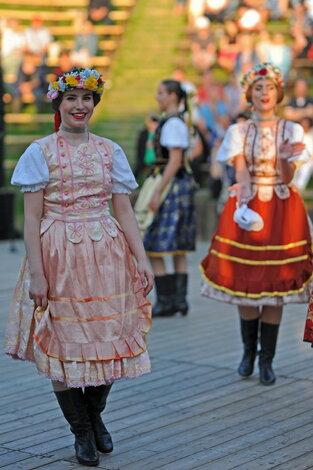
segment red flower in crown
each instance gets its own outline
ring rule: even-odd
[[[65,84],[66,80],[66,77],[64,77],[66,76],[62,77],[62,80]]]
[[[266,76],[268,74],[268,70],[266,68],[262,68],[259,72],[259,75]]]

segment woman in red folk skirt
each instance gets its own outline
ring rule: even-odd
[[[260,349],[259,358],[260,382],[265,385],[272,385],[276,379],[272,366],[284,303],[308,303],[312,277],[312,259],[310,225],[302,200],[291,183],[296,169],[308,156],[303,141],[303,129],[299,124],[279,119],[276,114],[277,104],[283,100],[283,82],[280,70],[269,63],[261,63],[245,74],[241,82],[248,102],[252,105],[252,119],[235,124],[228,129],[217,156],[218,161],[232,163],[235,168],[237,182],[230,190],[230,195],[221,216],[208,253],[201,265],[204,280],[201,294],[211,298],[238,305],[244,352],[238,371],[241,376],[246,377],[252,375],[260,335]]]

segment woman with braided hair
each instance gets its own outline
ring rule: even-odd
[[[312,257],[310,228],[303,202],[292,181],[296,169],[308,156],[303,142],[304,132],[299,124],[279,119],[276,113],[277,104],[283,100],[283,79],[279,69],[268,62],[254,67],[244,75],[241,83],[248,102],[252,105],[252,118],[230,126],[218,151],[217,160],[234,165],[237,183],[230,188],[230,195],[222,213],[207,256],[202,262],[203,281],[202,294],[211,298],[237,305],[239,311],[244,352],[238,371],[241,376],[246,377],[252,375],[260,336],[260,349],[259,358],[260,382],[265,385],[272,385],[276,379],[272,368],[282,311],[286,303],[308,303],[312,273]]]
[[[25,229],[24,233],[27,257],[22,268],[9,313],[5,350],[11,357],[35,362],[39,373],[50,378],[60,407],[75,436],[75,451],[79,463],[91,466],[99,465],[98,451],[109,454],[113,449],[112,439],[101,418],[113,382],[119,379],[138,376],[151,370],[145,339],[151,323],[151,306],[146,297],[153,285],[153,277],[128,196],[137,186],[124,152],[118,144],[89,132],[87,126],[96,104],[100,101],[104,83],[100,74],[95,69],[75,68],[49,84],[48,96],[55,112],[56,132],[32,143],[20,158],[12,177],[12,184],[20,186],[24,194]],[[110,213],[108,206],[111,199],[115,218]]]
[[[156,156],[153,166],[151,178],[157,175],[161,176],[160,180],[151,197],[149,206],[154,215],[152,222],[147,228],[143,238],[144,246],[149,257],[154,271],[157,299],[152,311],[153,316],[169,316],[179,312],[183,315],[187,314],[189,308],[186,297],[188,280],[187,269],[187,253],[195,250],[195,216],[194,199],[195,183],[191,170],[187,168],[185,154],[189,146],[189,130],[182,116],[187,111],[187,98],[186,94],[179,81],[170,79],[161,81],[158,87],[156,97],[163,116],[156,130],[154,143]],[[168,274],[163,257],[167,254],[172,255],[174,273]],[[162,194],[165,190],[166,196],[162,200]]]

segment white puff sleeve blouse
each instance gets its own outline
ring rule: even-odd
[[[160,142],[162,146],[168,148],[168,149],[173,148],[180,148],[187,149],[189,146],[189,135],[188,128],[185,122],[181,119],[177,117],[172,117],[167,120],[162,128],[161,133]]]
[[[233,124],[228,128],[226,132],[223,140],[217,152],[216,161],[224,163],[231,163],[231,161],[234,157],[243,153],[244,134],[242,132],[242,127],[238,124]]]
[[[33,142],[25,151],[20,158],[16,166],[11,179],[11,184],[20,186],[22,192],[34,192],[44,188],[49,184],[49,170],[39,143]],[[121,147],[117,143],[110,141],[113,145],[113,153],[111,174],[112,178],[112,193],[122,193],[129,194],[138,187],[137,183],[131,169],[125,154]]]

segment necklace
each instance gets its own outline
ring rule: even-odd
[[[252,120],[260,122],[272,121],[277,119],[277,117],[274,113],[271,117],[267,118],[262,118],[258,116],[254,113],[252,113]]]
[[[66,126],[63,124],[61,124],[60,129],[66,132],[78,134],[86,133],[88,129],[87,127],[81,128],[73,128]]]

